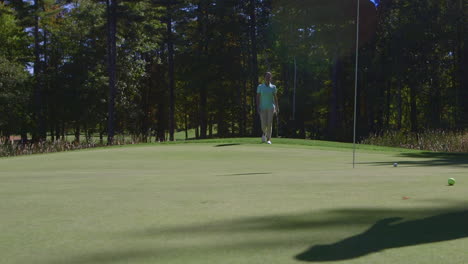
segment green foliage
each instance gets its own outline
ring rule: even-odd
[[[28,84],[28,75],[25,68],[24,62],[28,56],[27,43],[28,38],[15,18],[13,10],[0,2],[0,43],[3,43],[0,46],[0,114],[0,136],[7,136],[13,133],[23,132],[26,128],[28,121],[28,106],[30,91],[30,87]]]

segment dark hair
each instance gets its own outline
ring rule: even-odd
[[[272,76],[272,73],[271,72],[267,72],[266,71],[265,76],[268,75]]]

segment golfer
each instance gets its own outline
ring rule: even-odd
[[[265,75],[265,82],[259,85],[257,89],[257,94],[256,99],[258,111],[260,115],[261,123],[261,127],[263,132],[262,139],[262,143],[266,143],[271,144],[273,117],[275,113],[278,114],[279,112],[279,107],[277,97],[277,90],[276,86],[271,83],[272,79],[272,75],[269,71]]]

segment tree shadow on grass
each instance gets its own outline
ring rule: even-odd
[[[65,263],[70,264],[94,264],[100,263],[104,264],[111,263],[121,263],[123,262],[128,263],[132,263],[144,260],[155,259],[164,254],[156,250],[147,249],[145,250],[125,250],[107,251],[97,252],[85,255],[71,257],[66,260],[58,261],[48,262],[48,264],[61,264]]]
[[[431,152],[418,152],[414,153],[401,153],[395,158],[409,159],[407,160],[397,160],[389,162],[376,162],[360,163],[363,164],[368,164],[380,166],[390,166],[396,161],[399,165],[410,166],[427,166],[431,167],[440,166],[449,166],[468,167],[468,153],[453,153]]]
[[[180,235],[185,236],[188,234],[197,235],[224,234],[246,232],[246,233],[270,231],[286,232],[293,231],[305,231],[303,232],[318,230],[325,228],[335,229],[350,226],[361,226],[365,227],[370,226],[381,219],[400,217],[407,219],[414,219],[423,218],[429,216],[449,214],[466,208],[465,201],[454,201],[452,200],[442,201],[441,204],[451,204],[450,207],[442,208],[436,205],[435,201],[428,200],[423,202],[432,204],[435,208],[429,209],[426,207],[406,209],[352,208],[305,212],[294,214],[261,216],[221,221],[214,221],[196,225],[179,225],[172,227],[160,228],[156,226],[135,230],[121,234],[125,237],[141,237],[146,238],[163,236],[176,236]]]
[[[259,251],[283,250],[284,246],[300,248],[304,248],[304,242],[309,238],[318,244],[306,251],[295,256],[289,256],[302,261],[328,261],[352,259],[383,250],[388,249],[449,240],[468,237],[468,211],[464,202],[447,201],[454,207],[446,208],[434,208],[420,207],[408,209],[348,208],[331,210],[315,211],[293,214],[270,215],[217,221],[191,225],[178,225],[171,227],[161,227],[155,222],[155,226],[126,231],[115,235],[114,239],[129,239],[133,241],[148,241],[152,239],[169,238],[176,241],[180,238],[184,239],[188,236],[204,240],[208,237],[213,238],[213,243],[204,243],[188,248],[184,245],[168,247],[152,247],[150,243],[148,248],[138,249],[118,248],[108,251],[89,253],[70,257],[67,263],[74,264],[110,263],[121,261],[131,262],[154,260],[164,261],[183,253],[187,255],[189,250],[195,254],[193,258],[201,258],[206,254],[217,252],[238,251],[239,255],[245,250],[254,248]],[[371,228],[363,233],[329,245],[319,245],[320,241],[329,237],[316,237],[316,234],[327,235],[319,230],[325,229],[338,230],[351,226],[361,229],[372,225]],[[245,238],[242,242],[224,243],[215,242],[217,237],[228,237],[235,234],[237,237],[245,233]],[[284,234],[293,234],[297,239],[284,241]],[[393,216],[401,216],[407,219],[418,219],[405,222],[396,222],[402,219]],[[277,234],[279,239],[272,239],[271,234]],[[270,235],[263,238],[263,231]]]
[[[294,257],[298,260],[311,262],[349,260],[387,249],[396,248],[452,240],[468,237],[468,211],[460,211],[458,212],[442,214],[417,220],[402,222],[398,222],[403,219],[399,217],[386,218],[376,222],[373,226],[363,233],[358,235],[347,238],[333,244],[325,245],[316,245]]]

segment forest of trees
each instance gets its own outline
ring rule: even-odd
[[[354,68],[357,0],[132,0],[0,0],[0,137],[21,136],[23,141],[56,140],[73,133],[77,141],[99,134],[112,140],[114,134],[138,135],[144,142],[151,137],[158,141],[173,140],[175,131],[194,130],[197,138],[259,136],[259,122],[254,99],[257,86],[267,70],[273,73],[274,83],[279,90],[281,136],[346,141],[352,140],[354,89]],[[390,130],[413,132],[429,129],[460,130],[468,128],[468,25],[467,20],[468,0],[360,0],[361,8],[358,83],[358,138]]]

